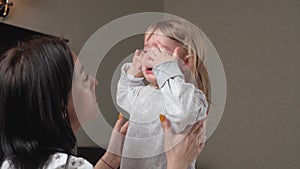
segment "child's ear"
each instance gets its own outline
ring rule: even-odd
[[[190,68],[192,67],[193,59],[193,55],[187,54],[189,55],[185,55],[183,58],[184,63]]]
[[[187,54],[187,53],[183,48],[179,48],[178,46],[178,52],[177,50],[180,59],[182,60],[184,64],[189,66],[190,67],[189,65],[191,61],[190,62],[190,58],[191,56]]]

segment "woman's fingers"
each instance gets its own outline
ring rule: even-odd
[[[201,124],[199,128],[197,130],[193,131],[195,134],[202,135],[202,133],[206,131],[206,121],[202,122],[204,123],[201,122]]]
[[[121,127],[120,132],[121,134],[126,135],[128,129],[129,123],[129,121],[128,121]]]
[[[161,123],[164,133],[164,147],[165,151],[167,151],[171,149],[176,145],[178,145],[176,144],[180,142],[178,141],[183,139],[182,138],[182,136],[181,138],[179,137],[183,135],[174,135],[173,134],[171,129],[170,131],[170,123],[168,119],[163,115],[161,113],[160,118]]]
[[[201,145],[204,143],[205,143],[206,139],[206,135],[205,137],[206,131],[206,119],[204,119],[194,124],[192,128],[189,132],[188,134],[190,138],[191,137],[195,138],[195,142],[196,144],[199,148],[199,152],[201,152],[203,148],[201,147],[205,145]]]
[[[175,59],[179,59],[179,56],[181,48],[180,47],[176,47],[173,52],[173,58]]]
[[[164,115],[160,114],[160,119],[162,126],[162,127],[164,131],[165,132],[170,129],[170,125],[168,120]]]
[[[189,164],[199,156],[203,149],[205,144],[203,140],[202,141],[203,137],[198,137],[204,135],[205,131],[205,127],[202,127],[203,124],[205,126],[204,120],[197,123],[189,128],[190,129],[188,133],[182,134],[173,134],[170,129],[170,124],[168,120],[162,115],[160,115],[160,118],[165,137],[164,142],[164,149],[165,149],[168,162],[170,164],[177,163],[176,167],[183,168],[187,168],[188,164]]]
[[[171,144],[172,139],[174,139],[174,136],[170,129],[170,123],[169,121],[164,115],[160,114],[160,119],[161,123],[164,133],[165,139],[165,143],[168,142],[166,143]]]
[[[122,114],[120,112],[118,118],[118,119],[115,124],[114,129],[115,131],[120,132],[124,119]]]
[[[193,133],[198,132],[203,125],[205,120],[206,119],[202,120],[201,120],[194,124],[190,132]]]
[[[199,144],[198,151],[198,155],[200,155],[200,154],[204,148],[205,146],[205,142],[203,142]]]
[[[206,139],[205,133],[205,129],[203,127],[202,130],[197,134],[195,134],[195,137],[198,138],[198,143],[205,143]]]
[[[124,124],[123,125],[124,119],[124,118],[122,114],[120,112],[118,118],[118,119],[115,124],[114,129],[114,131],[124,135],[126,135],[129,124],[129,121],[128,121]]]

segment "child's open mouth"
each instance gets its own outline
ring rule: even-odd
[[[154,68],[146,68],[146,73],[149,74],[153,74],[152,69]]]

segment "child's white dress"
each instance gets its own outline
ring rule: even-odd
[[[186,78],[181,71],[177,61],[170,61],[160,64],[153,68],[153,72],[156,78],[159,89],[145,84],[142,78],[136,78],[132,75],[126,73],[132,63],[127,63],[122,66],[120,79],[118,83],[117,96],[117,104],[123,109],[127,111],[130,115],[130,122],[124,144],[120,169],[166,169],[166,157],[164,151],[163,143],[164,135],[159,118],[160,113],[161,114],[165,115],[168,120],[170,120],[172,130],[176,133],[180,133],[189,126],[193,125],[196,122],[205,118],[208,105],[206,98],[203,92],[197,88],[194,84],[186,82]],[[189,169],[195,168],[195,160],[189,167]]]

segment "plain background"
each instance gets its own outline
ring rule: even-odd
[[[281,1],[277,0],[263,0],[259,1],[247,0],[229,0],[225,1],[217,0],[182,1],[178,0],[148,1],[131,0],[123,1],[112,0],[108,1],[100,0],[27,0],[25,1],[15,1],[10,14],[3,22],[41,32],[58,36],[62,35],[70,40],[70,45],[75,52],[79,52],[82,46],[89,36],[102,26],[115,19],[131,13],[152,11],[170,13],[186,19],[199,26],[210,39],[219,53],[225,70],[227,81],[227,98],[225,110],[221,121],[216,131],[208,141],[205,149],[199,158],[197,168],[210,169],[300,169],[300,131],[300,81],[299,77],[300,71],[299,65],[300,59],[300,1],[296,0]],[[132,46],[140,45],[142,38],[138,36],[130,39],[125,43],[121,43],[108,54],[117,55],[121,53],[129,53],[133,50]],[[94,146],[81,130],[78,134],[79,146]],[[118,114],[112,113],[106,116],[112,124]],[[104,111],[109,111],[110,105],[106,106]]]

